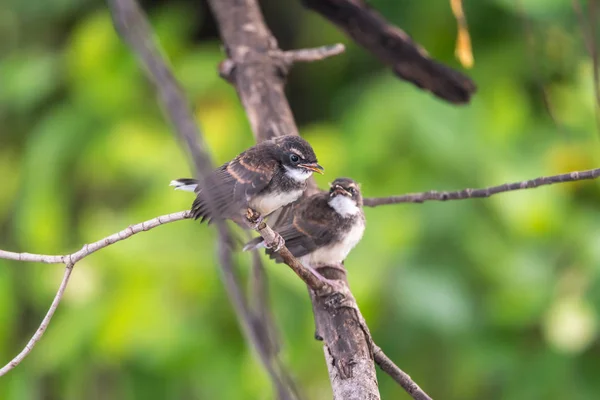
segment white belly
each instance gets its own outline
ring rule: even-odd
[[[249,204],[250,207],[258,212],[263,216],[266,216],[277,210],[282,207],[298,199],[302,194],[304,190],[298,190],[289,192],[284,192],[277,194],[273,194],[255,197]]]
[[[301,258],[300,262],[313,266],[333,264],[338,264],[345,260],[351,250],[356,246],[363,236],[365,226],[363,221],[359,219],[350,232],[345,236],[344,240],[335,244],[320,248],[313,252]]]

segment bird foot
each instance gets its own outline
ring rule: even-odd
[[[246,218],[249,224],[251,229],[256,230],[258,230],[263,222],[264,222],[264,217],[259,213],[251,208],[248,208],[246,214]]]
[[[275,232],[275,236],[274,240],[268,243],[265,243],[265,247],[269,249],[272,249],[273,252],[278,252],[285,245],[285,241],[282,236],[279,233]]]

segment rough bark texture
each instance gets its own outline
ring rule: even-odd
[[[315,337],[324,342],[323,348],[335,399],[379,399],[378,383],[374,366],[373,344],[367,327],[351,292],[344,272],[337,268],[322,267],[317,269],[322,276],[343,284],[340,289],[328,295],[320,296],[311,291],[316,328]]]
[[[275,39],[265,24],[262,14],[255,0],[210,0],[209,3],[218,23],[221,37],[224,43],[229,59],[221,64],[221,74],[235,86],[246,112],[257,141],[265,140],[275,136],[298,133],[293,115],[284,93],[284,86],[287,66],[280,57],[273,57],[273,53],[280,53]]]
[[[265,24],[256,0],[208,0],[218,23],[221,35],[226,47],[229,59],[222,63],[220,69],[221,75],[234,85],[244,106],[257,141],[265,140],[275,136],[299,133],[284,92],[284,82],[289,66],[270,31]],[[380,399],[373,356],[367,337],[362,327],[358,313],[351,307],[347,308],[348,300],[355,304],[342,272],[337,271],[344,279],[337,281],[336,290],[324,296],[314,296],[313,303],[316,320],[323,331],[324,347],[333,391],[334,399]],[[341,277],[334,274],[325,277],[336,280]]]

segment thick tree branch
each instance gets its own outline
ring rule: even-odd
[[[256,0],[208,0],[217,21],[229,58],[220,64],[220,73],[235,87],[247,113],[256,141],[263,141],[275,136],[299,133],[283,90],[288,65],[281,56],[276,41],[266,26]],[[368,337],[364,332],[353,308],[343,308],[351,294],[344,276],[340,279],[340,269],[327,276],[327,270],[318,272],[328,280],[324,282],[298,262],[283,248],[279,251],[285,258],[286,263],[310,286],[318,290],[311,293],[318,331],[323,330],[325,356],[335,399],[380,399],[372,354],[370,350]],[[265,224],[257,229],[266,243],[274,243],[276,234]],[[304,195],[308,195],[317,190],[314,184]]]
[[[577,171],[553,176],[541,177],[535,179],[505,184],[481,189],[465,189],[458,191],[449,192],[445,191],[441,192],[433,191],[377,198],[364,198],[364,206],[374,207],[384,205],[402,203],[422,203],[426,201],[440,201],[457,200],[489,197],[495,194],[518,190],[535,188],[546,185],[583,180],[595,179],[600,176],[600,168],[586,171]]]
[[[431,92],[442,99],[458,104],[468,103],[476,90],[476,86],[470,78],[430,58],[425,51],[403,31],[389,22],[362,0],[301,0],[304,6],[318,13],[336,25],[357,43],[376,56],[382,62],[392,68],[395,74],[423,89]]]

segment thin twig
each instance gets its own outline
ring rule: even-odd
[[[70,277],[74,265],[71,263],[67,263],[64,275],[58,290],[52,303],[46,315],[42,321],[39,327],[21,352],[8,363],[0,369],[0,375],[1,377],[21,363],[26,356],[33,350],[33,348],[41,338],[46,330],[62,298]]]
[[[422,203],[426,201],[439,201],[458,200],[476,198],[486,198],[495,194],[512,191],[535,188],[541,186],[582,180],[597,179],[600,175],[600,168],[584,171],[577,171],[564,174],[533,179],[520,182],[508,183],[482,189],[471,189],[469,188],[458,191],[449,192],[445,191],[441,192],[433,191],[378,198],[364,198],[364,206],[374,207],[382,205],[402,203]]]
[[[161,225],[189,218],[192,216],[188,210],[160,216],[129,227],[121,231],[92,243],[84,245],[81,250],[71,254],[63,255],[48,255],[25,253],[19,253],[0,250],[0,258],[18,261],[23,261],[47,263],[51,264],[64,263],[74,264],[89,255],[103,248],[130,237],[140,232],[147,231]]]
[[[373,345],[373,349],[375,362],[379,365],[381,369],[396,381],[406,392],[412,396],[414,400],[432,400],[412,379],[411,377],[394,364],[392,360],[385,355],[381,348],[374,344]]]
[[[338,44],[323,46],[317,48],[293,50],[281,52],[279,55],[274,55],[281,57],[286,63],[291,64],[298,62],[310,62],[319,61],[343,53],[345,50],[345,46],[339,42]]]
[[[74,253],[65,255],[48,255],[25,253],[19,253],[0,250],[0,258],[11,260],[47,263],[55,264],[62,263],[66,264],[65,274],[55,297],[48,312],[37,330],[25,347],[18,355],[0,370],[0,376],[4,375],[19,364],[32,350],[35,345],[40,339],[47,328],[61,300],[75,263],[87,256],[99,250],[140,232],[147,231],[161,225],[189,218],[191,217],[190,211],[183,211],[181,212],[164,215],[129,227],[119,232],[97,241],[93,243],[84,245],[82,249]]]

